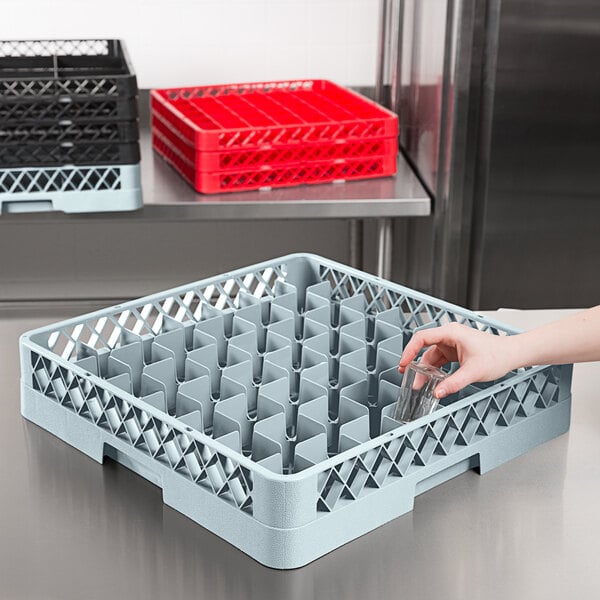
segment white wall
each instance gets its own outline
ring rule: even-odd
[[[142,88],[294,78],[329,78],[346,85],[374,85],[380,0],[1,0],[0,39],[23,39],[97,37],[117,37],[125,39]]]

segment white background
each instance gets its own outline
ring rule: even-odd
[[[373,85],[375,81],[380,0],[70,0],[1,0],[0,39],[29,39],[93,37],[117,37],[125,40],[137,75],[139,87],[144,88],[294,78],[328,78],[345,85]]]

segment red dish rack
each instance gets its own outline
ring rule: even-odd
[[[198,192],[210,194],[389,176],[396,172],[398,120],[395,114],[354,92],[326,80],[265,82],[152,90],[151,95],[152,137],[154,150],[174,167]]]

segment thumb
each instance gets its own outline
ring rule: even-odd
[[[441,382],[436,387],[434,393],[435,396],[440,399],[457,392],[476,380],[476,376],[469,367],[463,366],[458,369],[457,371]]]

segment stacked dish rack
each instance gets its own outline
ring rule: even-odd
[[[391,417],[402,379],[396,368],[405,342],[420,328],[457,321],[497,336],[514,333],[503,325],[467,310],[317,256],[302,254],[283,257],[30,332],[21,337],[22,414],[101,463],[107,455],[160,486],[167,503],[268,566],[283,569],[299,567],[412,509],[415,496],[474,467],[483,473],[566,431],[569,427],[572,365],[540,366],[512,372],[499,381],[469,386],[463,393],[446,398],[432,414],[402,426]]]
[[[325,80],[301,80],[236,84],[187,88],[159,89],[151,91],[152,137],[154,150],[174,167],[199,193],[231,192],[380,177],[393,175],[396,171],[398,120],[396,115],[356,93]]]
[[[83,212],[129,210],[141,207],[140,158],[136,78],[122,41],[111,39],[87,40],[30,40],[0,41],[0,212],[26,212],[38,210],[58,210],[66,212]]]

